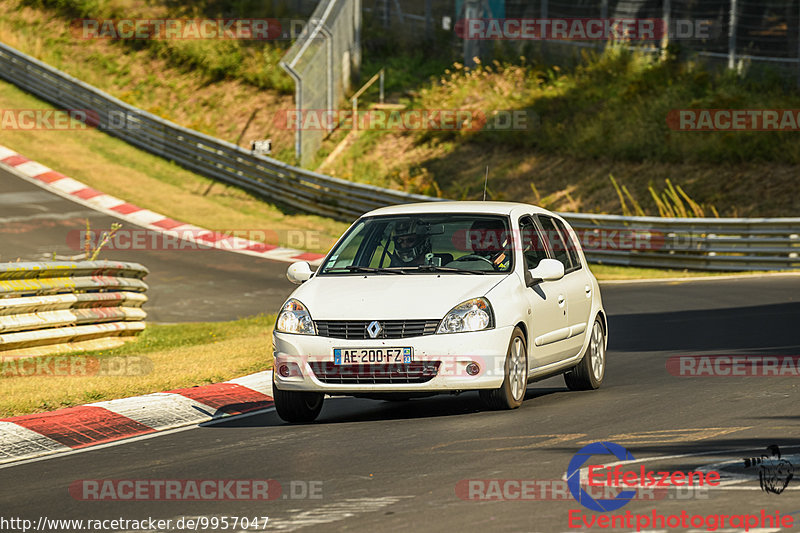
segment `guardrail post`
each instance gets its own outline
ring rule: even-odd
[[[729,18],[728,41],[728,69],[736,69],[736,40],[737,36],[736,27],[738,23],[737,0],[731,0],[730,7]]]

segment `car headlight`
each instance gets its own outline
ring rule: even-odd
[[[314,324],[308,311],[303,304],[294,299],[289,299],[279,313],[276,325],[277,332],[311,335],[315,335],[316,333]]]
[[[437,329],[437,333],[451,333],[479,331],[493,327],[492,310],[488,301],[484,298],[476,298],[465,301],[453,308],[444,318]]]

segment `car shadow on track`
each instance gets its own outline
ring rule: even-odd
[[[465,415],[481,412],[501,414],[505,411],[492,411],[485,407],[476,392],[466,392],[459,395],[441,395],[403,401],[389,401],[347,397],[326,398],[321,414],[314,424],[328,424],[430,418]],[[209,427],[219,428],[234,427],[255,427],[288,425],[279,418],[275,412],[268,413],[216,423]],[[532,400],[552,394],[569,391],[566,387],[535,388],[529,387],[526,392],[525,402],[520,409],[533,407]]]
[[[796,327],[800,320],[800,302],[720,309],[715,309],[642,314],[609,315],[609,350],[620,352],[679,351],[721,350],[736,351],[747,350],[751,353],[767,353],[800,354]]]

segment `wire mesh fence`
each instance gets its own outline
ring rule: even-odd
[[[467,39],[460,33],[459,22],[472,19],[493,19],[560,20],[581,19],[585,23],[589,20],[653,20],[657,30],[654,38],[636,41],[638,48],[657,53],[667,46],[726,67],[742,70],[753,64],[769,65],[800,79],[800,0],[442,0],[364,0],[365,22],[384,28],[400,28],[421,43],[433,32],[443,29],[451,31],[459,53],[469,64],[474,55],[488,60],[495,52],[497,39],[509,41],[521,48],[525,43],[544,44],[550,53],[568,54],[582,48],[603,49],[610,40],[574,37],[554,39],[552,35],[519,38],[503,35],[492,38]]]
[[[305,110],[332,110],[337,108],[350,88],[353,80],[358,74],[361,58],[360,32],[361,28],[361,0],[322,0],[318,4],[300,35],[281,61],[281,65],[295,81],[295,121],[301,121]],[[305,129],[298,123],[291,124],[295,130],[295,153],[301,165],[307,165],[315,155],[324,137],[334,127]]]

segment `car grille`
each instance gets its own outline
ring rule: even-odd
[[[375,339],[397,339],[435,334],[439,320],[385,320],[380,322],[382,329]],[[367,327],[372,321],[329,320],[316,321],[318,336],[346,339],[371,339],[367,331]]]
[[[404,364],[384,365],[336,365],[331,362],[310,362],[309,364],[316,377],[322,382],[328,384],[400,384],[423,383],[430,381],[437,374],[440,365],[440,361],[425,361]]]

